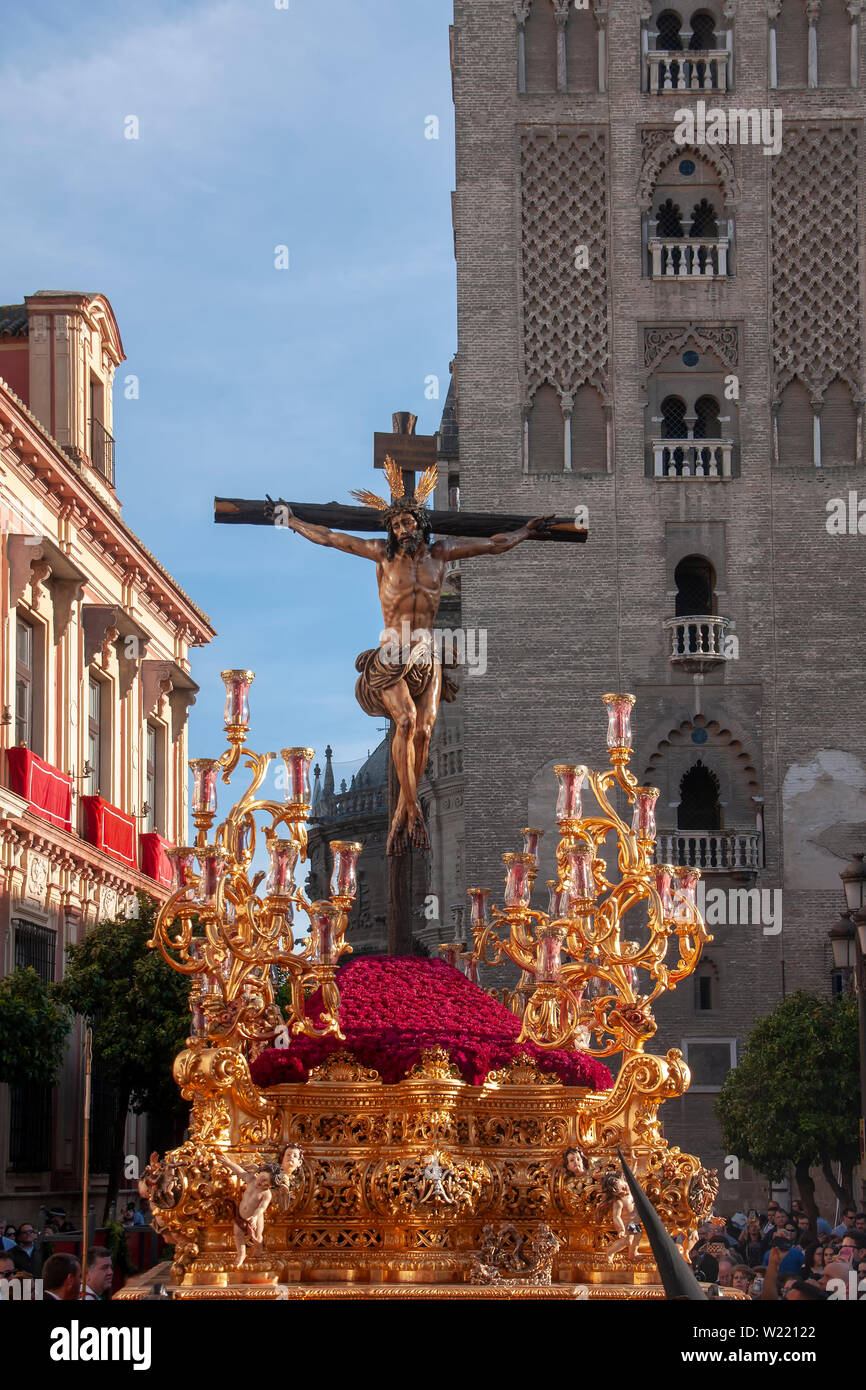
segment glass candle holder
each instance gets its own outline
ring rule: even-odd
[[[286,771],[285,802],[308,812],[311,800],[310,769],[315,753],[315,749],[303,748],[287,748],[280,751],[280,755],[284,762]]]
[[[537,869],[540,840],[543,837],[544,831],[533,827],[525,827],[521,831],[524,840],[523,847],[523,854],[532,857],[535,866]]]
[[[535,864],[531,856],[509,853],[502,856],[507,869],[504,899],[507,907],[529,907],[531,886],[529,871]]]
[[[470,925],[472,929],[490,924],[489,904],[490,890],[482,888],[471,888],[466,891],[470,899]]]
[[[332,903],[321,901],[312,904],[310,916],[311,930],[311,960],[315,965],[335,965],[338,959],[337,928],[341,910]]]
[[[701,876],[699,869],[686,867],[678,867],[675,871],[673,880],[674,900],[674,919],[681,924],[690,924],[694,923],[697,911],[696,895],[697,891],[697,885]]]
[[[546,884],[549,894],[549,898],[547,911],[551,921],[562,915],[562,902],[563,890],[558,880],[548,880]]]
[[[672,884],[675,871],[673,866],[669,864],[663,864],[654,868],[653,873],[654,885],[661,901],[663,917],[668,919],[672,914],[673,907],[672,890]]]
[[[584,765],[557,765],[554,769],[559,788],[555,814],[557,821],[579,821],[582,817],[582,793],[588,770]]]
[[[597,892],[597,886],[592,866],[595,855],[594,847],[586,842],[581,842],[568,848],[563,855],[563,877],[570,896],[571,905],[594,902]]]
[[[270,871],[265,889],[269,897],[288,898],[296,891],[294,872],[299,854],[299,847],[294,841],[285,839],[273,839],[269,847]]]
[[[217,807],[217,793],[216,788],[219,765],[219,760],[210,758],[201,758],[188,761],[193,777],[192,809],[194,815],[215,814]]]
[[[227,730],[248,732],[250,724],[249,690],[255,677],[254,672],[247,670],[228,670],[220,673],[226,688],[226,697],[224,713],[224,722]]]
[[[227,854],[223,846],[206,846],[196,850],[196,854],[201,868],[200,901],[207,906],[212,906],[215,901],[219,883],[225,874],[227,867]]]
[[[178,891],[192,887],[195,879],[195,873],[192,862],[196,854],[195,848],[188,846],[178,846],[166,851],[172,864],[173,884],[174,891]]]
[[[619,693],[615,694],[607,694],[602,697],[608,711],[607,746],[609,750],[623,753],[631,751],[632,745],[631,715],[635,700],[635,695]]]
[[[357,862],[363,847],[360,842],[332,841],[329,845],[332,856],[333,868],[330,881],[330,892],[332,897],[354,898],[357,893]]]
[[[561,953],[565,932],[563,927],[549,927],[539,928],[536,971],[536,979],[538,983],[559,981],[561,970]]]
[[[236,854],[239,859],[243,858],[250,848],[252,837],[250,822],[245,819],[237,826],[236,841]]]
[[[639,839],[647,841],[654,841],[656,837],[655,807],[661,791],[654,787],[639,787],[634,790],[636,799],[633,812],[632,829]]]

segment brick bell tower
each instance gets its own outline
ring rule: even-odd
[[[866,748],[861,661],[851,635],[864,626],[863,537],[826,524],[851,491],[864,496],[862,327],[864,136],[862,5],[833,0],[722,0],[678,10],[650,1],[455,0],[451,45],[457,157],[453,216],[458,276],[459,460],[448,460],[465,506],[535,514],[587,508],[591,542],[580,550],[518,549],[507,567],[461,564],[462,624],[488,632],[486,675],[464,683],[464,884],[490,885],[501,899],[501,850],[516,847],[520,825],[546,827],[540,882],[553,873],[553,763],[600,760],[600,695],[622,689],[637,695],[635,774],[659,788],[660,856],[701,867],[713,940],[694,983],[659,1007],[660,1044],[682,1048],[694,1073],[690,1093],[667,1109],[668,1136],[723,1173],[720,1202],[744,1209],[767,1190],[757,1175],[727,1171],[712,1104],[754,1021],[796,988],[829,992],[834,985],[827,930],[843,904],[838,874],[853,851],[866,845]]]

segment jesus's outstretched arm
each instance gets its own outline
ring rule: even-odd
[[[293,530],[312,542],[377,562],[384,558],[386,548],[384,540],[363,538],[332,530],[327,527],[299,520],[286,503],[280,503],[278,509],[279,524]]]
[[[526,540],[537,538],[548,529],[552,516],[534,518],[525,525],[516,530],[495,535],[491,537],[474,539],[453,539],[447,538],[437,542],[434,548],[434,554],[439,554],[448,561],[488,554],[499,554],[504,553]]]

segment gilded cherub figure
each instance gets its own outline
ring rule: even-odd
[[[300,1165],[302,1158],[300,1149],[294,1145],[286,1145],[277,1162],[260,1165],[251,1170],[240,1166],[222,1152],[217,1152],[216,1157],[244,1186],[239,1200],[233,1200],[231,1206],[235,1247],[237,1252],[236,1269],[242,1268],[246,1260],[248,1246],[253,1244],[256,1253],[261,1254],[263,1250],[264,1224],[265,1214],[273,1199],[274,1188],[286,1182]]]
[[[613,1255],[625,1250],[630,1258],[635,1258],[641,1234],[641,1227],[637,1220],[633,1199],[626,1179],[611,1168],[603,1174],[601,1181],[603,1197],[597,1208],[596,1217],[615,1232],[615,1238],[605,1249],[606,1255]]]

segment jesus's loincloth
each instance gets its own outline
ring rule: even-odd
[[[417,701],[431,685],[437,667],[442,673],[440,700],[453,703],[459,688],[454,680],[443,670],[439,661],[432,655],[427,664],[387,661],[382,660],[380,647],[362,652],[355,661],[356,669],[360,673],[355,689],[356,700],[368,715],[391,717],[381,698],[381,693],[403,679],[413,700]]]

